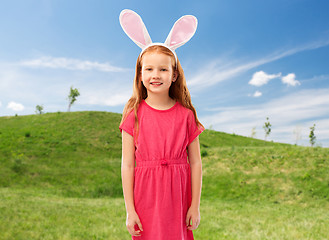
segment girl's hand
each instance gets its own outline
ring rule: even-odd
[[[197,229],[200,223],[200,219],[201,220],[199,208],[193,207],[191,206],[188,211],[186,217],[186,225],[188,230],[193,230]],[[190,221],[192,221],[192,224],[190,224]]]
[[[138,214],[135,212],[128,214],[127,212],[126,226],[129,232],[132,236],[141,236],[141,231],[143,231],[143,230]],[[135,225],[137,224],[140,230],[135,230]]]

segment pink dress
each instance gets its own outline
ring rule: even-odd
[[[145,240],[194,240],[192,231],[187,229],[186,224],[186,215],[191,203],[191,174],[187,156],[187,146],[205,129],[197,125],[192,111],[184,107],[178,102],[172,107],[166,110],[158,110],[151,107],[143,100],[140,105],[138,110],[139,130],[137,141],[135,148],[135,159],[136,163],[134,179],[134,198],[135,208],[144,230],[139,237],[132,237],[132,239]],[[134,111],[132,111],[120,126],[120,131],[124,130],[132,136],[136,135],[134,128]],[[139,230],[136,224],[134,229]]]

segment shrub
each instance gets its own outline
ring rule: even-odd
[[[203,149],[201,151],[201,157],[205,157],[209,155],[208,154],[207,150]]]

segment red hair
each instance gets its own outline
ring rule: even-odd
[[[182,68],[178,59],[176,65],[175,57],[171,51],[167,48],[163,46],[159,45],[155,45],[148,48],[138,57],[136,65],[136,69],[133,86],[133,93],[131,97],[126,104],[123,111],[122,119],[121,120],[121,125],[131,111],[134,110],[135,118],[135,124],[134,133],[138,133],[138,123],[137,112],[139,105],[143,99],[147,99],[147,90],[143,84],[141,80],[141,73],[143,56],[147,53],[155,53],[164,54],[170,56],[171,58],[173,72],[176,70],[177,77],[175,82],[172,82],[169,91],[169,96],[173,99],[179,102],[180,104],[189,109],[193,112],[196,122],[199,127],[204,127],[199,121],[197,117],[196,110],[192,104],[190,94],[188,89],[186,83],[184,72]],[[136,142],[138,137],[135,137]]]

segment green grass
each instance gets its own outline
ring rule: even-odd
[[[315,200],[329,200],[329,153],[328,149],[318,148],[310,148],[291,146],[288,145],[284,146],[279,145],[270,147],[218,147],[209,149],[207,156],[203,158],[204,178],[204,183],[207,187],[207,190],[203,191],[203,196],[210,199],[215,199],[219,198],[228,200],[235,199],[241,199],[257,201],[262,200],[276,202],[307,202]]]
[[[0,207],[1,213],[0,217],[1,223],[0,228],[1,234],[0,239],[119,239],[129,239],[129,234],[125,228],[125,207],[123,198],[101,198],[97,199],[61,197],[42,193],[38,191],[3,188],[0,191]],[[224,239],[242,239],[246,240],[265,239],[283,240],[298,239],[327,239],[329,219],[329,212],[322,209],[328,209],[328,203],[323,202],[316,205],[278,204],[268,202],[230,201],[221,200],[213,201],[205,199],[201,202],[201,223],[198,229],[194,231],[195,239],[207,239],[211,240]]]
[[[1,172],[0,186],[21,188],[30,187],[41,189],[68,197],[93,197],[108,196],[117,197],[122,195],[120,175],[121,135],[118,130],[119,114],[99,112],[78,112],[74,113],[51,113],[43,115],[34,115],[18,117],[0,118],[0,162]]]
[[[121,115],[107,112],[72,112],[10,117],[0,117],[0,239],[130,239],[125,226],[125,208],[122,193],[120,170],[121,156],[121,135],[118,129]],[[194,232],[195,239],[327,239],[329,235],[327,228],[329,224],[329,149],[302,147],[264,141],[207,130],[199,136],[203,165],[203,179],[201,209],[201,225]]]
[[[216,201],[203,200],[201,207],[202,223],[195,232],[196,239],[209,239],[213,240],[222,239],[260,240],[266,239],[279,240],[306,239],[328,239],[328,232],[327,227],[329,223],[329,213],[323,209],[328,209],[328,202],[322,202],[312,206],[297,204],[280,204],[263,201],[243,201],[239,200],[227,201],[221,199]]]
[[[0,203],[1,216],[0,214],[0,233],[1,231],[0,239],[44,239],[69,239],[129,239],[129,234],[125,229],[125,210],[123,198],[103,198],[93,199],[64,197],[32,190],[5,188],[1,188],[0,193],[1,200]]]

